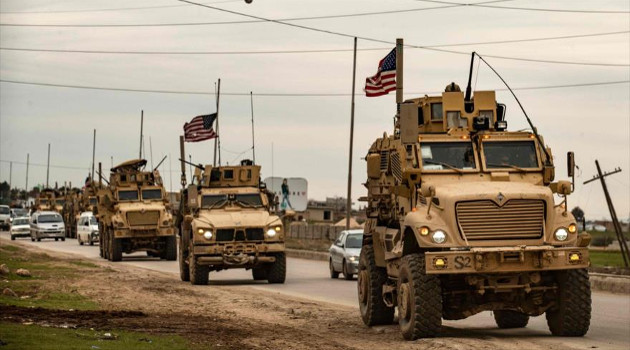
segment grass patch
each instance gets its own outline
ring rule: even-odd
[[[609,266],[616,267],[621,267],[625,266],[623,260],[623,258],[620,251],[595,251],[591,250],[589,253],[591,264],[592,266],[599,267]]]
[[[99,266],[95,264],[89,262],[81,261],[71,261],[70,263],[77,266],[88,268],[99,268]]]
[[[116,331],[111,332],[44,327],[35,325],[24,325],[1,322],[0,327],[0,340],[7,344],[2,349],[32,349],[51,350],[66,349],[70,350],[99,349],[103,350],[126,349],[142,350],[147,349],[190,349],[186,339],[176,335],[171,336],[155,335],[134,332]],[[112,337],[106,337],[104,333],[110,333]]]
[[[9,245],[2,245],[0,248],[1,250],[5,250],[9,252],[15,252],[23,249],[17,246]]]

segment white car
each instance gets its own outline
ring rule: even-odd
[[[10,211],[10,207],[6,205],[0,205],[0,230],[7,230],[10,228],[11,222]]]
[[[65,242],[65,227],[62,216],[59,213],[51,211],[38,211],[32,215],[30,223],[30,232],[32,241],[41,241],[42,238],[54,238],[56,242],[59,239]]]
[[[77,222],[77,239],[80,245],[83,245],[87,243],[94,246],[94,242],[99,242],[99,230],[98,223],[96,218],[92,212],[85,212],[81,214],[79,219]]]
[[[363,233],[362,229],[356,230],[341,231],[338,239],[332,244],[329,250],[329,263],[330,277],[334,279],[338,278],[340,271],[346,280],[353,280],[353,275],[358,273],[358,265],[361,248],[362,247]]]
[[[10,231],[11,240],[15,240],[16,237],[26,237],[30,236],[30,223],[28,217],[17,217],[13,219],[11,227],[9,233]]]

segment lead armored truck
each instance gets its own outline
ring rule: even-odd
[[[587,269],[589,265],[588,234],[579,234],[575,219],[567,209],[566,196],[572,192],[573,184],[568,181],[554,182],[554,165],[550,150],[536,131],[507,131],[504,105],[497,103],[494,91],[476,91],[473,96],[465,96],[453,82],[442,94],[407,100],[400,104],[393,135],[384,134],[372,144],[367,154],[367,198],[367,218],[358,272],[358,293],[361,317],[367,326],[392,323],[396,308],[402,336],[408,340],[437,336],[443,320],[462,319],[483,311],[492,311],[499,328],[525,327],[530,317],[545,314],[551,334],[562,336],[583,336],[589,328],[591,313],[591,296]],[[573,176],[573,153],[568,153],[568,175]]]
[[[176,260],[177,256],[176,238],[170,206],[160,175],[157,170],[143,171],[147,161],[143,159],[135,159],[120,164],[111,169],[110,179],[107,185],[97,190],[97,216],[99,223],[99,239],[101,256],[111,261],[121,261],[123,252],[127,254],[138,251],[146,251],[148,256],[155,256],[168,260]]]
[[[268,193],[264,184],[260,180],[260,167],[245,159],[239,166],[197,166],[192,184],[182,190],[179,215],[177,221],[180,228],[179,261],[181,279],[196,285],[207,285],[210,271],[220,271],[226,269],[252,269],[253,280],[266,280],[270,283],[284,283],[286,275],[286,262],[284,238],[284,226],[279,216],[271,211]]]

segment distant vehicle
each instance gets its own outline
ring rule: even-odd
[[[65,228],[62,216],[59,213],[51,211],[39,211],[32,215],[30,223],[30,233],[32,241],[41,241],[42,238],[54,238],[56,242],[59,239],[65,242],[65,235],[64,237]]]
[[[26,237],[30,236],[30,225],[28,217],[17,217],[13,219],[10,231],[11,240],[15,240],[16,237]]]
[[[94,245],[94,242],[99,242],[99,231],[98,222],[96,218],[92,212],[82,212],[77,223],[76,231],[77,233],[77,239],[80,245],[88,244],[90,245]]]
[[[357,230],[342,231],[339,237],[331,246],[329,250],[329,261],[330,277],[334,279],[339,277],[339,273],[341,272],[346,280],[351,280],[358,271],[358,266],[360,251],[362,246],[363,234],[362,228]]]
[[[29,215],[29,210],[24,208],[12,208],[10,209],[11,213],[10,215],[12,219],[14,219],[20,217],[28,217]]]
[[[11,223],[10,216],[10,210],[9,206],[4,205],[0,205],[0,229],[4,230],[8,230],[10,227],[10,221]]]

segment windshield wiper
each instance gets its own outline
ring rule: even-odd
[[[440,165],[444,166],[461,174],[465,173],[460,169],[454,166],[444,162],[430,160],[424,159],[423,158],[423,162],[431,164]]]
[[[223,206],[228,201],[225,199],[218,201],[213,204],[209,206],[204,207],[201,209],[208,209],[208,210],[212,209],[216,207]]]
[[[528,171],[520,167],[514,165],[502,163],[503,164],[493,163],[486,163],[486,166],[501,167],[508,167],[523,172],[525,172]]]

